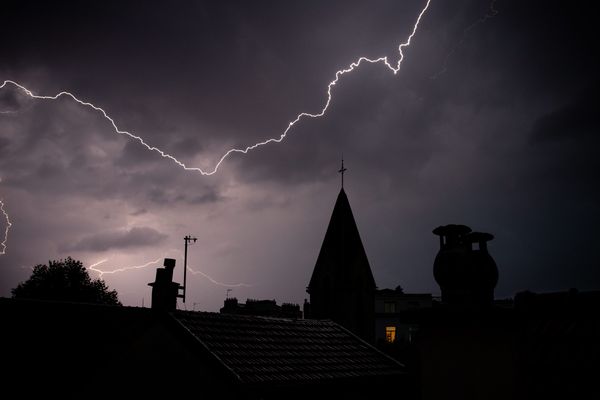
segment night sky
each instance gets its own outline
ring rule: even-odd
[[[176,280],[182,281],[184,235],[195,235],[199,241],[189,249],[189,266],[199,273],[188,275],[188,309],[218,310],[230,287],[230,296],[302,303],[340,185],[340,161],[343,153],[346,168],[345,186],[378,288],[401,286],[407,291],[440,293],[431,272],[439,241],[431,232],[437,226],[456,222],[496,235],[489,247],[501,273],[495,296],[502,299],[522,290],[600,289],[600,215],[598,101],[599,77],[597,19],[591,2],[543,1],[432,1],[396,75],[381,64],[367,64],[346,75],[333,88],[333,99],[324,118],[300,120],[283,141],[227,158],[214,176],[188,171],[116,131],[101,114],[64,96],[55,101],[32,99],[10,84],[0,90],[0,197],[12,223],[0,263],[0,296],[10,296],[10,289],[29,277],[33,265],[71,256],[104,271],[135,266],[145,267],[101,276],[126,305],[150,305],[150,283],[165,256],[177,259]],[[361,57],[399,59],[398,45],[406,40],[425,1],[298,1],[146,2],[60,2],[4,0],[0,30],[0,83],[12,79],[38,95],[53,95],[65,90],[104,109],[119,126],[193,167],[212,169],[227,150],[278,137],[300,112],[319,113],[327,99],[327,84],[335,78],[335,72]],[[0,214],[0,234],[8,223]]]

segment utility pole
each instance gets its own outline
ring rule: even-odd
[[[188,235],[184,237],[185,246],[184,247],[184,282],[182,287],[179,288],[183,290],[183,293],[177,296],[183,299],[183,303],[185,303],[186,295],[186,289],[187,285],[186,281],[187,273],[187,262],[188,244],[193,241],[194,243],[198,240],[196,239],[198,238]]]

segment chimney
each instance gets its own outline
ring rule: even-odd
[[[303,318],[306,319],[310,319],[312,318],[311,311],[311,306],[307,299],[304,299],[303,310]]]
[[[442,293],[442,302],[447,305],[469,308],[478,308],[492,306],[494,299],[494,289],[498,281],[498,268],[488,249],[487,242],[495,237],[490,233],[472,232],[470,228],[464,225],[447,225],[438,227],[433,230],[434,234],[440,236],[440,249],[435,257],[434,266],[434,278],[439,285]],[[477,248],[473,249],[473,244],[477,244]]]
[[[172,311],[176,309],[177,300],[180,284],[172,281],[173,279],[173,271],[175,267],[176,259],[164,258],[164,268],[157,268],[155,282],[147,284],[152,287],[152,301],[151,308],[157,310],[168,311]]]

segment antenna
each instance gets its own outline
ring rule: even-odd
[[[226,299],[230,298],[229,297],[229,292],[230,292],[234,289],[228,288],[226,292]]]
[[[187,259],[188,245],[192,240],[195,244],[198,238],[188,235],[184,237],[185,246],[184,247],[184,281],[182,286],[180,286],[180,289],[182,289],[183,293],[178,295],[177,297],[179,297],[183,299],[183,303],[185,303],[186,295],[186,290],[187,286],[186,282],[187,274]]]

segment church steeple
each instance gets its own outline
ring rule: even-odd
[[[338,195],[324,239],[307,290],[311,299],[311,317],[319,319],[332,319],[367,340],[371,340],[373,333],[373,297],[376,286],[366,253],[345,191],[343,186]],[[340,173],[344,170],[343,165]]]

